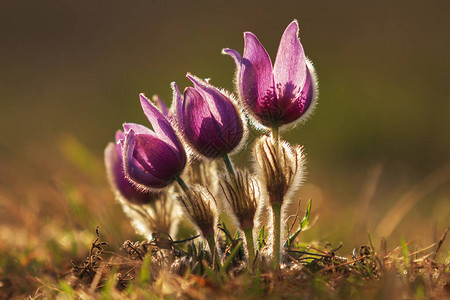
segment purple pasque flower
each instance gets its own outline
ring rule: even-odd
[[[146,191],[143,191],[134,186],[125,176],[123,164],[123,153],[122,148],[125,135],[121,130],[117,130],[115,138],[115,143],[109,143],[105,150],[105,163],[109,182],[115,193],[116,193],[122,198],[134,204],[145,204],[155,200],[158,195],[159,194]]]
[[[123,150],[125,174],[136,186],[148,190],[164,188],[173,182],[182,172],[186,164],[187,158],[183,146],[170,123],[167,119],[146,96],[140,93],[140,99],[141,105],[146,116],[153,128],[152,130],[142,125],[131,123],[124,123],[125,138]]]
[[[233,58],[237,66],[237,89],[242,103],[261,124],[268,127],[285,125],[300,120],[304,120],[312,111],[316,103],[317,95],[317,83],[314,68],[305,56],[303,48],[298,37],[299,28],[296,19],[286,27],[280,42],[274,66],[266,50],[254,34],[250,32],[244,32],[244,52],[242,56],[237,51],[230,49],[223,49],[222,53],[229,55]]]
[[[193,83],[195,87],[187,87],[182,96],[175,82],[172,85],[174,92],[174,100],[176,104],[176,116],[178,127],[185,139],[193,149],[203,156],[209,158],[218,158],[233,151],[240,143],[244,134],[244,126],[239,111],[230,98],[220,90],[206,82],[188,73],[187,76]]]

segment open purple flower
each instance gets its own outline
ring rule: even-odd
[[[244,52],[242,56],[237,51],[230,49],[223,49],[223,53],[232,56],[237,66],[237,89],[242,103],[261,124],[269,127],[280,126],[304,119],[311,113],[316,103],[317,94],[315,73],[312,64],[307,60],[301,43],[298,37],[298,24],[296,19],[288,25],[284,32],[280,42],[274,66],[266,50],[254,34],[250,32],[244,32]]]
[[[109,143],[105,150],[105,163],[109,182],[115,193],[124,199],[134,204],[144,204],[148,203],[156,198],[158,194],[146,191],[143,191],[135,187],[126,177],[124,173],[123,162],[123,156],[122,146],[125,135],[121,130],[116,131],[115,143]]]
[[[142,94],[140,94],[140,99],[141,105],[146,116],[153,128],[153,130],[139,124],[129,123],[124,123],[125,138],[123,151],[124,153],[124,166],[126,176],[139,187],[146,189],[160,189],[165,187],[174,181],[182,172],[186,164],[186,154],[182,144],[168,120],[156,107],[153,103]]]
[[[237,147],[243,138],[244,128],[240,113],[228,96],[227,96],[218,89],[204,81],[188,73],[187,76],[193,83],[195,87],[187,87],[182,96],[175,82],[172,85],[174,92],[174,101],[176,101],[176,115],[178,126],[185,139],[197,152],[206,157],[211,158],[217,158],[229,153]]]

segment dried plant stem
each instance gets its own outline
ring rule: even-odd
[[[189,189],[187,185],[184,181],[180,176],[177,176],[175,177],[177,182],[182,189],[185,193],[188,193]]]
[[[224,154],[222,157],[228,172],[231,176],[235,177],[236,175],[233,164],[230,159],[228,155],[229,154]]]
[[[280,251],[281,241],[281,204],[277,203],[272,203],[271,206],[272,206],[273,214],[273,238],[274,236],[273,243],[273,253],[274,259],[273,263],[275,268],[279,267],[281,255]]]
[[[255,258],[255,252],[253,238],[253,231],[251,227],[243,229],[247,244],[248,257],[250,270],[253,270],[253,265]]]

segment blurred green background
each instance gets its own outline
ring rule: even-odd
[[[321,216],[315,226],[306,236],[306,240],[330,241],[334,244],[344,241],[346,247],[351,248],[365,241],[367,232],[392,235],[392,245],[397,245],[401,237],[427,245],[437,240],[449,224],[450,130],[449,72],[450,68],[449,1],[133,1],[7,1],[0,3],[0,124],[2,131],[0,142],[0,194],[3,208],[1,239],[8,244],[5,228],[26,228],[25,235],[34,229],[41,238],[45,238],[40,225],[34,226],[30,218],[42,225],[57,220],[62,224],[86,228],[86,224],[74,222],[74,204],[67,205],[67,182],[84,182],[85,189],[77,199],[92,211],[89,223],[100,225],[115,238],[118,246],[130,235],[129,225],[114,202],[103,175],[102,156],[105,145],[113,139],[114,132],[126,121],[147,123],[138,103],[138,93],[159,94],[169,103],[171,98],[170,82],[175,81],[183,88],[189,84],[185,77],[186,71],[211,80],[211,84],[231,90],[235,66],[231,59],[220,54],[221,48],[228,47],[243,51],[243,31],[251,31],[257,35],[273,59],[283,30],[294,19],[299,19],[301,40],[309,58],[314,62],[320,82],[320,99],[315,115],[304,124],[282,134],[290,142],[304,144],[308,155],[308,179],[300,194],[303,200],[313,198],[313,214]],[[391,230],[383,229],[380,223],[389,212],[400,218]],[[242,165],[251,159],[246,153],[239,158]]]

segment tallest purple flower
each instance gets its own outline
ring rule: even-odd
[[[302,45],[298,37],[299,26],[295,19],[285,30],[281,39],[274,66],[266,50],[254,34],[250,32],[244,32],[244,52],[242,56],[237,51],[230,49],[224,49],[223,53],[229,55],[234,59],[237,66],[237,89],[242,103],[256,119],[261,124],[269,127],[280,126],[304,119],[311,113],[316,103],[317,95],[316,78],[313,66],[306,58]]]

